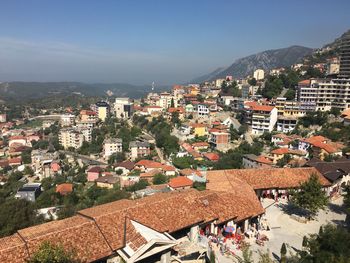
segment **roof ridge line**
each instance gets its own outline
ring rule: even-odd
[[[28,258],[30,258],[30,255],[28,246],[27,242],[21,234],[17,231],[16,232],[20,238],[23,242],[25,246],[25,248],[27,252]]]
[[[100,228],[95,219],[87,215],[81,214],[78,210],[77,215],[87,219],[93,222],[96,226],[98,230],[101,234],[106,243],[112,252],[114,251],[108,241],[106,237]]]

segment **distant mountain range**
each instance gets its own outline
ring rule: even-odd
[[[146,85],[142,86],[138,86],[129,84],[118,83],[108,84],[90,84],[78,82],[4,82],[0,84],[0,98],[5,101],[12,100],[25,101],[29,100],[55,96],[62,96],[74,94],[78,94],[84,96],[107,96],[107,92],[110,95],[121,97],[139,98],[144,96],[151,91],[151,87]],[[168,87],[164,86],[162,87],[158,87],[158,89],[168,89]]]
[[[219,78],[224,78],[227,76],[232,76],[235,78],[243,78],[247,76],[252,74],[256,69],[262,69],[268,71],[274,68],[284,67],[288,67],[296,63],[301,61],[305,56],[310,55],[314,50],[311,48],[300,46],[290,46],[292,47],[264,51],[256,54],[241,58],[236,60],[233,64],[226,68],[221,68],[217,69],[213,72],[197,78],[190,82],[197,83],[213,80]]]

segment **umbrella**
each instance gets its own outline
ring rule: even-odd
[[[228,233],[233,233],[235,231],[235,227],[232,226],[228,226],[224,228],[224,231]]]

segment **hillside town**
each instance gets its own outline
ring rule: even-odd
[[[318,233],[321,226],[331,223],[346,226],[349,208],[344,208],[350,197],[350,37],[343,40],[339,56],[328,56],[325,62],[315,62],[309,57],[290,67],[272,69],[268,72],[258,68],[245,78],[230,76],[201,83],[174,85],[171,90],[157,91],[152,88],[147,96],[139,99],[109,96],[97,99],[92,103],[59,108],[35,108],[29,105],[17,117],[10,107],[1,105],[0,124],[0,185],[1,217],[0,262],[26,262],[44,242],[60,243],[66,249],[73,249],[81,262],[163,262],[258,262],[260,257],[271,257],[270,262],[288,262],[281,260],[305,250],[304,236]],[[315,54],[333,54],[326,48],[315,50]],[[255,261],[238,261],[248,255]]]

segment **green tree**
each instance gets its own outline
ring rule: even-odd
[[[154,176],[152,181],[154,185],[156,185],[165,184],[167,181],[167,177],[163,174],[159,173],[155,175]]]
[[[280,262],[282,263],[286,263],[287,259],[287,250],[286,245],[287,244],[283,243],[280,250],[281,259]]]
[[[25,228],[42,222],[43,218],[37,215],[34,204],[30,202],[23,199],[9,199],[0,205],[0,237],[10,235],[16,232],[17,230]]]
[[[348,230],[344,228],[329,224],[320,228],[320,233],[309,236],[305,241],[305,245],[304,250],[300,252],[300,262],[307,262],[314,263],[312,262],[325,263],[348,263],[350,258],[350,234]]]
[[[256,86],[257,82],[258,81],[254,78],[252,78],[248,80],[249,85],[254,86]]]
[[[80,262],[77,258],[77,256],[74,250],[67,250],[60,244],[53,244],[47,241],[44,241],[40,246],[39,248],[32,256],[28,261],[28,263],[76,263]]]
[[[319,210],[324,208],[328,203],[328,199],[318,178],[316,174],[312,174],[309,179],[309,180],[303,183],[299,186],[300,191],[292,191],[292,197],[291,202],[298,207],[307,211],[310,217],[315,216]]]

